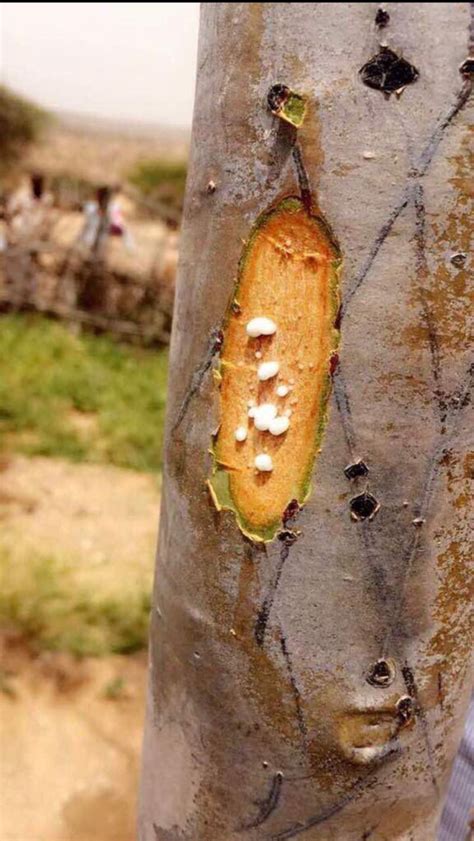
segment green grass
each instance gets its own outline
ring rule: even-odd
[[[79,588],[75,582],[72,568],[51,557],[30,558],[28,563],[21,563],[6,550],[0,549],[0,628],[12,630],[20,634],[33,650],[65,651],[77,656],[103,656],[109,654],[128,654],[144,648],[147,643],[150,597],[149,590],[113,595],[102,596],[91,588]]]
[[[85,334],[75,337],[61,324],[39,316],[3,315],[0,319],[0,449],[32,455],[57,456],[76,461],[102,462],[152,472],[160,470],[166,391],[167,365],[167,350],[142,349],[120,344],[107,337]]]

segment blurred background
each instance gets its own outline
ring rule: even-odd
[[[1,841],[134,841],[135,804],[144,703],[147,627],[159,508],[161,451],[166,394],[167,360],[194,89],[199,3],[0,3],[0,787],[2,791]]]

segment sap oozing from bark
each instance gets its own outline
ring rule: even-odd
[[[313,464],[324,426],[329,388],[330,359],[339,339],[334,324],[339,304],[337,284],[340,257],[326,227],[319,217],[309,215],[299,198],[285,200],[258,220],[242,259],[236,295],[239,305],[238,313],[232,306],[228,316],[221,358],[220,409],[220,427],[214,449],[215,463],[211,484],[216,507],[234,509],[241,530],[255,539],[271,540],[281,525],[284,511],[293,498],[302,504],[307,497]],[[247,428],[246,440],[236,440],[236,430],[243,426]],[[291,392],[285,385],[293,382]],[[287,411],[292,411],[291,424]]]

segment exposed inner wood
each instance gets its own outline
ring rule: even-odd
[[[214,450],[216,463],[211,485],[217,507],[233,508],[243,531],[255,538],[268,540],[273,538],[281,524],[284,511],[292,499],[302,504],[308,495],[313,464],[323,430],[330,385],[329,362],[338,342],[338,332],[334,326],[339,304],[338,283],[339,254],[323,221],[317,216],[310,216],[298,198],[286,199],[258,220],[242,258],[234,305],[230,310],[224,334],[220,373],[220,426]],[[249,400],[258,404],[275,403],[280,417],[291,411],[289,429],[283,434],[274,436],[268,431],[259,431],[248,416]],[[247,322],[259,316],[271,318],[278,327],[274,335],[251,338],[246,333]],[[279,362],[278,375],[262,382],[258,380],[257,368],[264,361]],[[259,472],[255,467],[255,457],[263,452],[271,456],[273,468],[270,472]],[[235,439],[235,429],[243,426],[249,430],[246,439],[240,442]],[[289,385],[288,395],[278,397],[277,386]]]

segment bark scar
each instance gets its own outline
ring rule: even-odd
[[[213,328],[206,352],[203,360],[193,374],[191,380],[188,390],[186,392],[180,408],[178,412],[176,420],[172,428],[172,432],[175,432],[181,424],[187,412],[192,399],[199,392],[205,376],[212,364],[214,357],[219,353],[222,346],[223,336],[221,328]]]

